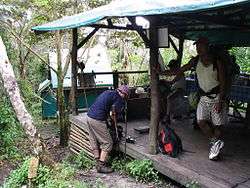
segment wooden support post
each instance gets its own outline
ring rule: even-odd
[[[77,28],[74,28],[73,31],[73,37],[72,52],[71,57],[72,55],[72,73],[71,77],[72,82],[71,95],[71,103],[72,113],[73,115],[77,115],[78,114],[77,103],[77,44],[78,40]]]
[[[183,54],[184,40],[184,38],[182,37],[180,38],[179,39],[179,48],[178,52],[177,57],[178,66],[180,67],[181,65]]]
[[[250,128],[250,103],[248,103],[247,106],[246,114],[246,118],[245,123],[248,128]]]
[[[119,74],[115,72],[113,74],[113,83],[114,89],[118,88],[119,82],[119,76],[118,78]]]
[[[151,46],[150,49],[150,75],[151,83],[150,81],[151,91],[151,117],[150,121],[149,142],[149,153],[152,154],[156,154],[157,152],[157,137],[158,133],[159,117],[159,90],[158,86],[159,80],[159,76],[155,68],[158,63],[159,50],[158,49]],[[155,26],[155,19],[150,19],[149,37],[151,41],[155,47],[158,46],[158,32],[156,27]]]
[[[179,53],[179,51],[176,45],[171,37],[170,36],[168,37],[169,41],[176,52],[178,55]]]
[[[247,106],[246,113],[245,124],[247,128],[250,128],[250,103],[248,103]],[[248,86],[250,86],[250,80],[248,80],[247,85]]]

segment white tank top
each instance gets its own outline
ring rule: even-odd
[[[207,65],[209,66],[204,66],[200,60],[199,58],[196,68],[196,72],[199,85],[199,86],[203,91],[208,92],[212,90],[215,87],[219,85],[219,83],[217,75],[217,71],[216,67],[214,70],[213,64]]]

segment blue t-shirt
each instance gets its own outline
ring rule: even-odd
[[[89,117],[97,120],[104,121],[106,120],[111,110],[113,104],[114,106],[115,104],[115,109],[117,116],[117,117],[121,116],[123,110],[125,105],[125,101],[124,100],[119,94],[116,90],[106,90],[98,96],[94,103],[91,106],[87,114]]]

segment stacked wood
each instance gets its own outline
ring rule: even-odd
[[[83,122],[79,125],[78,123],[72,122],[71,121],[70,135],[69,139],[69,143],[70,149],[73,153],[78,154],[82,151],[87,154],[88,157],[92,159],[94,158],[94,155],[92,153],[92,152],[89,141],[89,135],[87,129],[83,127],[86,126]]]

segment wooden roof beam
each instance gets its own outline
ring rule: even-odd
[[[118,26],[111,24],[113,25],[108,24],[110,25],[100,24],[93,24],[86,26],[88,27],[101,28],[106,29],[110,29],[125,30],[136,30],[132,25],[122,26]],[[138,26],[139,27],[140,27],[141,30],[142,28],[143,27]]]
[[[77,49],[79,49],[93,36],[99,29],[100,28],[96,28],[92,31],[90,32],[92,33],[87,34],[89,35],[82,40],[84,41],[82,41],[77,45]]]

